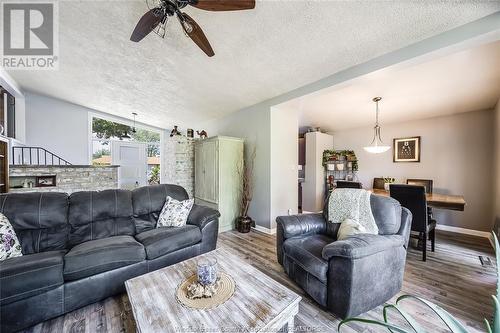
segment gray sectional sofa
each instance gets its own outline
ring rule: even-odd
[[[336,237],[339,225],[328,222],[328,204],[322,214],[309,214],[277,217],[277,253],[279,263],[283,265],[285,272],[313,298],[316,302],[325,307],[341,318],[356,316],[372,309],[388,300],[400,290],[402,285],[412,217],[410,211],[391,198],[372,195],[370,205],[379,231],[379,235],[361,234],[338,241]]]
[[[217,240],[219,211],[195,204],[190,214],[186,226],[177,228],[156,228],[156,222],[167,195],[179,200],[187,199],[188,195],[182,187],[171,185],[153,185],[132,190],[109,190],[97,192],[76,192],[70,195],[63,193],[23,193],[1,194],[0,199],[0,210],[11,222],[21,243],[23,256],[0,261],[0,332],[9,332],[19,330],[60,315],[124,291],[124,281],[215,249]]]

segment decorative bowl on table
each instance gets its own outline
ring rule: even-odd
[[[196,309],[208,309],[213,308],[229,300],[235,291],[235,283],[231,276],[222,271],[218,272],[218,264],[216,259],[211,257],[202,257],[196,263],[196,273],[189,276],[180,283],[176,291],[176,298],[178,302],[185,306]]]

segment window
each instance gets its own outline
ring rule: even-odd
[[[160,133],[151,130],[140,128],[133,129],[131,126],[100,118],[92,117],[92,137],[91,141],[92,153],[92,165],[112,165],[112,141],[118,140],[145,143],[146,147],[148,182],[151,184],[160,184]]]
[[[92,165],[111,165],[111,147],[110,140],[92,140]]]

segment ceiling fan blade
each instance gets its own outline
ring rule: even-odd
[[[158,26],[161,22],[163,18],[162,10],[158,8],[154,8],[149,11],[142,16],[131,35],[130,40],[134,42],[139,42]]]
[[[200,9],[211,11],[227,11],[242,10],[255,9],[255,0],[190,0],[190,5]]]
[[[215,54],[208,40],[202,30],[199,26],[189,15],[185,13],[181,13],[182,17],[180,19],[182,27],[186,33],[193,41],[195,43],[210,57],[214,56]]]

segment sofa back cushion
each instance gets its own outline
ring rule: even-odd
[[[136,229],[138,233],[155,228],[160,213],[165,203],[167,195],[179,201],[188,199],[188,195],[185,189],[181,186],[169,184],[161,184],[159,185],[155,185],[147,186],[135,189],[132,192],[133,211],[136,223]]]
[[[379,230],[379,234],[384,235],[395,234],[400,230],[402,209],[398,201],[392,198],[373,194],[370,197],[370,203],[373,216]],[[336,237],[339,227],[339,225],[331,223],[327,223],[327,229],[326,233],[331,237],[337,238]],[[328,221],[328,201],[330,196],[329,194],[325,201],[323,212],[323,215],[326,221]]]
[[[124,235],[135,235],[135,227],[133,219],[132,200],[131,192],[127,190],[115,189],[110,189],[112,190],[75,192],[69,196],[69,216],[68,220],[71,227],[69,238],[69,244],[73,246],[84,242],[113,236]]]
[[[402,210],[401,206],[398,201],[392,198],[378,195],[371,195],[370,201],[372,212],[379,230],[379,235],[388,235],[395,234],[399,231],[401,224],[401,220]]]
[[[67,220],[68,210],[68,197],[67,193],[43,192],[37,193],[12,193],[0,195],[0,212],[6,216],[12,225],[21,244],[23,255],[55,250],[62,250],[66,249],[68,237],[69,227]]]

